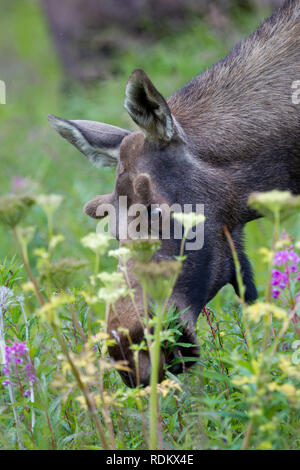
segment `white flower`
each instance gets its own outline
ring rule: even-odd
[[[107,287],[112,287],[110,288],[118,287],[121,285],[125,285],[125,281],[123,276],[121,273],[115,272],[111,273],[105,272],[100,273],[96,276],[102,281],[106,288]]]
[[[114,250],[110,250],[108,254],[109,254],[109,256],[116,258],[122,262],[122,264],[126,265],[127,261],[129,260],[131,256],[131,252],[129,248],[124,247],[120,247],[120,248]]]
[[[205,220],[205,216],[202,214],[196,214],[195,212],[192,212],[188,213],[173,213],[173,218],[178,221],[182,224],[185,230],[185,232],[187,232],[194,227],[200,223],[203,223]]]
[[[101,288],[98,292],[98,298],[103,301],[106,302],[111,305],[115,303],[120,297],[124,297],[128,295],[129,291],[126,287],[122,286],[121,287],[112,289],[113,288],[105,287]]]
[[[118,272],[109,273],[107,272],[101,272],[97,277],[101,280],[104,285],[98,292],[98,296],[100,300],[104,301],[109,304],[115,303],[120,297],[124,297],[129,295],[130,291],[126,285],[125,280],[122,274]]]
[[[36,198],[37,203],[40,205],[46,214],[53,214],[60,205],[62,202],[63,198],[61,195],[51,194],[49,195],[38,195]]]
[[[110,239],[109,235],[101,233],[93,233],[93,232],[81,239],[81,241],[82,245],[88,248],[89,248],[97,254],[99,254],[104,253],[109,245]]]
[[[13,291],[5,286],[0,286],[0,309],[3,311],[9,307],[14,301],[14,296]]]
[[[65,237],[62,235],[57,235],[52,237],[49,243],[49,248],[52,250],[54,250],[58,244],[64,241]]]

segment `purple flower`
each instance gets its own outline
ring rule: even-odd
[[[286,272],[282,272],[276,269],[273,269],[272,274],[271,285],[273,286],[277,286],[281,289],[284,290],[288,283],[289,277],[287,273]]]
[[[274,260],[274,265],[279,266],[288,262],[289,261],[289,257],[288,250],[283,250],[275,253]]]
[[[3,385],[11,384],[16,387],[21,381],[23,388],[27,388],[28,384],[33,384],[37,379],[34,372],[33,367],[30,360],[27,347],[26,342],[15,342],[10,345],[6,345],[5,350],[5,360],[6,362],[3,368],[3,374],[9,379],[2,382]]]
[[[283,232],[281,239],[287,241],[289,244],[285,249],[276,251],[274,256],[273,263],[274,267],[272,271],[271,284],[272,288],[272,295],[274,300],[278,299],[283,291],[295,281],[300,282],[300,277],[299,268],[300,258],[294,249],[293,240],[286,232]]]
[[[18,176],[14,177],[13,177],[11,181],[12,192],[15,193],[19,193],[28,190],[29,186],[30,183],[28,179]]]
[[[274,300],[276,300],[280,295],[280,291],[277,289],[272,289],[272,295]]]

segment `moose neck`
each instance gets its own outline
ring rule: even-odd
[[[245,200],[250,192],[277,189],[287,189],[300,194],[300,104],[292,104],[293,82],[300,76],[300,6],[299,1],[285,3],[282,8],[263,23],[258,30],[239,44],[221,61],[194,79],[168,99],[168,104],[173,114],[185,133],[188,144],[192,153],[215,168],[223,169]]]

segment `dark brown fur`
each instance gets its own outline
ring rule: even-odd
[[[127,83],[125,107],[143,132],[130,133],[113,128],[107,138],[107,128],[100,124],[84,125],[77,122],[51,119],[55,128],[93,161],[104,162],[116,158],[117,165],[116,184],[109,201],[117,207],[118,195],[128,195],[128,205],[138,202],[178,204],[199,203],[205,204],[205,244],[201,250],[189,253],[171,299],[180,311],[190,307],[181,319],[188,322],[183,332],[183,340],[195,344],[194,350],[182,348],[174,353],[180,356],[197,355],[194,328],[198,315],[205,304],[210,301],[225,284],[231,283],[238,294],[238,289],[231,252],[223,232],[224,224],[228,227],[238,252],[248,302],[255,300],[257,293],[253,282],[251,266],[243,250],[243,225],[259,216],[246,203],[251,192],[275,189],[288,190],[300,195],[300,106],[292,103],[292,83],[300,78],[300,0],[287,0],[284,5],[250,36],[235,47],[225,58],[190,82],[166,101],[160,94],[143,71],[135,70]],[[129,298],[118,301],[115,311],[110,312],[108,330],[113,338],[119,326],[128,328],[133,341],[139,343],[143,337],[143,330]],[[148,352],[142,352],[138,375],[135,370],[132,352],[125,335],[119,334],[119,342],[110,352],[115,359],[127,359],[132,370],[131,374],[123,377],[128,385],[149,383],[150,363]],[[179,251],[179,240],[164,240],[155,260],[172,259]],[[129,265],[131,283],[136,289],[136,302],[141,315],[143,311],[141,291]],[[96,218],[97,206],[103,202],[103,197],[98,197],[86,206],[87,213]],[[162,355],[161,364],[173,360]],[[82,126],[84,139],[77,134]],[[110,153],[108,140],[114,142]],[[95,139],[98,125],[100,138]]]

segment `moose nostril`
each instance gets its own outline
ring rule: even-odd
[[[151,363],[148,351],[143,351],[143,350],[139,352],[138,369],[137,371],[135,360],[134,362],[133,357],[131,351],[128,358],[128,350],[126,355],[124,350],[120,336],[116,330],[111,330],[111,336],[117,341],[119,350],[118,355],[120,360],[120,354],[121,352],[122,359],[127,362],[130,370],[128,371],[119,371],[121,377],[124,383],[129,387],[134,388],[140,386],[147,386],[150,384],[151,370]],[[164,373],[163,369],[165,361],[165,357],[163,352],[161,351],[160,361],[159,368],[159,381],[163,380]]]

